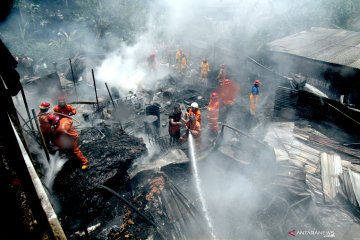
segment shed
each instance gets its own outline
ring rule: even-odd
[[[360,32],[356,32],[339,29],[332,29],[313,27],[313,28],[276,40],[264,45],[261,49],[259,58],[264,65],[286,76],[291,76],[295,74],[299,74],[305,77],[307,83],[319,89],[333,99],[339,100],[342,95],[346,103],[357,108],[360,106],[360,98],[358,94],[360,91]]]

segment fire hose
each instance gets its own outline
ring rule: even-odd
[[[65,114],[53,112],[51,112],[48,114],[54,113],[52,114],[60,115],[64,116],[73,120],[79,124],[75,126],[73,127],[77,127],[81,125],[80,121],[76,119],[75,118]],[[22,128],[34,119],[39,116],[41,115],[36,115],[35,117],[31,117],[29,120],[25,121],[23,125],[22,124]]]

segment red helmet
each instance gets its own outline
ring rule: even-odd
[[[41,104],[39,106],[40,109],[49,109],[50,107],[50,103],[46,102],[41,102]]]
[[[257,81],[256,79],[254,83],[256,84],[260,84],[260,80],[257,79]]]
[[[216,92],[212,92],[211,97],[213,98],[217,98],[218,97],[218,93]]]
[[[223,83],[225,84],[223,85],[226,85],[230,84],[230,80],[229,79],[225,79]]]
[[[48,121],[50,125],[56,125],[59,121],[60,117],[59,116],[54,114],[50,114],[47,118]]]

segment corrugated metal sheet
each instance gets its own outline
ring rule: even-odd
[[[339,176],[342,172],[342,167],[341,160],[340,156],[339,156],[335,154],[329,154],[325,152],[321,154],[321,175],[323,190],[326,195],[331,198],[334,198],[336,195],[340,186],[339,177]]]
[[[288,161],[292,162],[295,166],[302,167],[307,175],[308,184],[320,185],[313,189],[318,194],[319,198],[325,198],[324,193],[328,199],[334,199],[340,192],[349,202],[355,206],[359,206],[360,200],[360,166],[349,161],[342,160],[340,156],[336,152],[327,150],[326,147],[319,148],[314,142],[308,140],[310,134],[326,137],[310,127],[300,129],[295,126],[293,122],[278,122],[270,124],[264,140],[264,141],[274,148],[277,161],[279,162]],[[316,174],[320,173],[321,177]],[[331,139],[328,139],[330,144]]]
[[[349,169],[349,173],[352,186],[353,191],[357,200],[359,206],[360,200],[360,174],[359,172],[351,171],[351,169]]]
[[[338,29],[331,29],[314,27],[307,31],[305,31],[279,39],[265,45],[265,50],[286,53],[320,61],[342,65],[360,69],[360,32],[355,32]]]

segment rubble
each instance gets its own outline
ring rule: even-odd
[[[139,157],[146,152],[145,144],[138,138],[128,135],[121,128],[115,128],[109,129],[105,125],[96,130],[94,128],[82,130],[85,132],[84,136],[80,135],[80,148],[89,161],[90,165],[89,169],[83,172],[76,166],[77,162],[72,159],[65,164],[63,168],[56,177],[54,184],[54,192],[63,208],[62,214],[68,218],[63,222],[64,226],[71,225],[73,220],[77,218],[83,219],[92,218],[91,216],[102,209],[109,195],[100,192],[97,188],[98,185],[107,185],[116,190],[125,183],[127,179],[127,170],[131,165],[135,159]],[[101,132],[100,137],[91,135],[91,131],[97,133]]]

